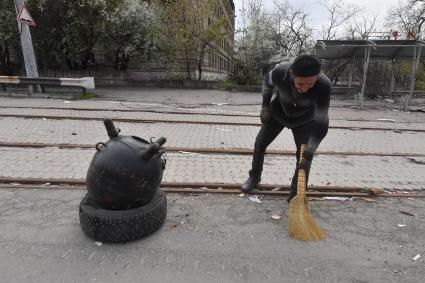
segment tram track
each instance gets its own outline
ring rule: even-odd
[[[167,152],[180,153],[210,154],[219,154],[242,155],[252,155],[254,149],[242,148],[220,148],[184,147],[178,147],[164,146],[164,148]],[[58,143],[33,143],[11,142],[4,142],[0,141],[0,147],[32,148],[49,148],[70,149],[93,150],[95,149],[95,144],[80,144]],[[425,157],[425,154],[421,153],[413,153],[393,152],[389,153],[371,152],[365,152],[343,151],[339,152],[335,151],[324,151],[318,150],[316,155],[327,155],[350,156],[367,156],[390,157]],[[267,149],[266,154],[274,155],[291,156],[295,156],[295,151],[291,150]]]
[[[371,198],[382,197],[425,198],[425,194],[421,192],[391,191],[381,190],[371,187],[354,187],[333,185],[331,186],[324,186],[312,185],[308,187],[307,196],[312,197],[324,197],[328,196],[345,197],[356,197]],[[85,180],[81,179],[64,179],[42,178],[8,178],[0,177],[0,189],[7,189],[11,188],[18,189],[64,189],[87,190]],[[245,194],[241,194],[240,188],[241,184],[237,183],[212,183],[191,181],[193,182],[161,182],[161,189],[167,193],[192,194],[238,194],[245,197]],[[250,195],[278,196],[289,196],[290,185],[272,184],[260,185]]]
[[[216,121],[201,121],[169,119],[147,118],[124,118],[114,117],[113,120],[117,122],[138,123],[158,123],[181,124],[191,124],[214,125],[241,126],[259,126],[262,124],[259,122],[255,123],[249,122]],[[68,120],[93,121],[103,121],[106,117],[89,117],[77,116],[55,115],[44,114],[42,115],[10,114],[0,114],[0,117],[9,118],[35,119]],[[329,128],[332,129],[361,130],[389,131],[408,132],[425,132],[425,129],[415,129],[399,127],[371,127],[358,125],[354,126],[342,126],[330,125]],[[362,122],[372,122],[372,121],[364,121]],[[346,120],[351,122],[354,120]],[[374,123],[379,121],[373,121]],[[418,121],[413,123],[419,123]]]

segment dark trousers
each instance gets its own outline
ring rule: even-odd
[[[274,119],[270,119],[272,120],[264,124],[263,124],[256,138],[255,144],[252,164],[252,168],[249,173],[251,177],[252,176],[260,177],[263,169],[264,157],[266,149],[285,127]],[[312,122],[291,129],[293,134],[294,139],[297,149],[296,153],[297,165],[300,157],[300,149],[302,144],[307,144],[310,138],[312,126]],[[296,168],[291,184],[291,193],[293,196],[296,192],[297,179],[298,175],[298,171]],[[306,182],[308,181],[309,169],[306,173]]]

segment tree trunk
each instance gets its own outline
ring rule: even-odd
[[[116,50],[114,57],[114,70],[117,70],[118,71],[120,67],[120,57],[119,53],[120,55],[120,50]]]
[[[191,80],[190,61],[190,59],[188,53],[189,53],[187,49],[185,47],[185,54],[186,70],[186,79]]]
[[[0,74],[5,75],[6,75],[6,47],[3,52],[3,47],[0,46],[0,61],[2,68],[2,73]]]
[[[10,56],[9,45],[8,41],[4,41],[4,48],[0,47],[0,57],[2,68],[2,74],[5,75],[13,75],[11,74],[10,61]]]
[[[203,43],[200,51],[200,55],[198,59],[197,66],[198,64],[198,80],[201,80],[202,76],[203,69],[202,68],[203,61],[205,53],[205,48],[206,50],[207,43]]]
[[[129,55],[122,55],[121,58],[120,71],[123,71],[128,69],[129,60],[129,58],[130,60]]]

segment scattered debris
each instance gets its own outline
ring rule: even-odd
[[[72,135],[77,135],[77,133],[73,132],[72,131]]]
[[[48,186],[52,183],[45,183],[42,185]]]
[[[277,187],[273,189],[271,190],[273,191],[281,191],[282,188],[281,187]]]
[[[70,101],[64,101],[64,104],[72,104],[72,102]]]
[[[415,215],[411,213],[406,211],[401,211],[400,209],[400,213],[410,216],[415,217]]]
[[[230,132],[234,130],[220,128],[217,128],[217,130]]]
[[[379,188],[373,187],[375,188],[369,188],[368,190],[368,194],[371,195],[375,195],[379,194],[381,190]]]
[[[419,107],[415,108],[411,108],[408,110],[415,112],[425,112],[425,107]]]
[[[393,130],[394,133],[402,133],[402,130]]]
[[[406,227],[408,225],[404,224],[399,224],[396,226],[401,227]]]
[[[359,197],[355,199],[359,199],[369,203],[375,202],[377,201],[369,198],[362,197]]]
[[[394,103],[394,100],[392,99],[387,98],[385,99],[384,100],[384,101],[390,103]]]
[[[421,255],[419,254],[416,255],[416,256],[411,259],[414,261],[415,261],[419,259],[420,257],[421,259]]]
[[[194,152],[182,151],[178,151],[178,153],[185,154],[200,155],[205,155],[203,154]]]
[[[200,190],[205,191],[213,191],[216,189],[211,189],[207,187],[203,187],[199,188]]]
[[[210,103],[213,105],[221,106],[226,105],[228,105],[228,103]]]
[[[172,228],[176,228],[177,226],[177,224],[175,223],[171,223],[173,224],[169,224],[168,227]]]
[[[416,132],[412,131],[406,131],[406,133],[411,134],[416,134]]]
[[[98,241],[96,241],[95,244],[97,247],[100,247],[104,244],[102,242]]]
[[[281,218],[281,216],[274,214],[270,216],[272,217],[271,218],[275,220],[280,220]]]
[[[252,196],[254,197],[249,197],[249,200],[253,202],[261,204],[263,202],[257,197],[259,196]]]
[[[413,198],[408,198],[408,200],[416,200]]]
[[[392,119],[382,118],[378,118],[377,121],[393,122],[396,122],[396,120]]]
[[[240,197],[244,197],[245,195],[245,193],[243,193],[239,194]]]
[[[348,201],[350,200],[351,202],[352,198],[350,197],[323,197],[323,199],[328,200],[333,200],[344,201]]]
[[[412,162],[418,164],[425,165],[425,161],[420,160],[413,158],[407,157],[405,158]]]
[[[48,119],[44,118],[41,118],[41,120],[46,121]]]

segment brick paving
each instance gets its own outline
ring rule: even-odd
[[[364,187],[374,186],[385,189],[410,190],[425,190],[425,181],[423,177],[423,165],[414,163],[403,157],[349,156],[330,156],[318,155],[315,159],[312,167],[310,184],[321,185],[355,186]],[[49,178],[62,179],[84,179],[95,150],[62,149],[52,148],[4,148],[0,149],[0,177],[7,178],[43,178],[47,182]],[[173,182],[209,182],[242,183],[247,176],[251,161],[251,156],[216,154],[177,153],[166,153],[167,167],[164,173],[164,181]],[[267,155],[265,162],[263,180],[263,184],[272,184],[289,185],[295,165],[295,158],[290,156],[281,156]]]
[[[219,125],[188,124],[152,123],[138,123],[116,122],[116,126],[122,129],[122,135],[132,135],[139,136],[147,140],[153,137],[165,136],[167,140],[166,146],[173,147],[208,148],[233,149],[237,148],[252,149],[260,126],[241,126]],[[7,118],[0,118],[0,127],[5,134],[0,138],[0,142],[21,143],[79,144],[92,145],[109,139],[102,121],[66,120]],[[425,139],[425,132],[405,132],[362,130],[336,129],[330,129],[328,134],[320,146],[319,151],[370,153],[391,154],[396,153],[425,154],[425,147],[423,143]],[[294,150],[295,146],[291,131],[285,128],[275,141],[270,145],[269,149]]]
[[[249,126],[223,125],[210,125],[179,123],[145,123],[115,122],[125,135],[136,135],[146,139],[152,137],[167,136],[167,146],[173,147],[236,148],[252,149],[259,126],[257,98],[251,96],[244,104],[223,104],[218,100],[204,98],[201,103],[162,102],[98,101],[74,101],[67,103],[59,99],[20,99],[0,97],[0,114],[39,115],[40,119],[0,117],[1,142],[93,144],[108,139],[102,122],[93,120],[47,119],[52,116],[102,118],[106,117],[132,119],[248,123],[253,124]],[[380,153],[389,155],[394,153],[425,154],[423,143],[425,133],[418,131],[425,129],[425,114],[418,112],[400,112],[390,108],[373,109],[359,111],[350,107],[348,102],[335,100],[330,111],[331,125],[349,127],[353,129],[331,129],[319,149],[323,151]],[[366,155],[362,156],[324,155],[315,156],[312,168],[310,184],[366,187],[375,186],[386,189],[419,190],[425,189],[424,170],[423,157],[413,157],[420,163],[416,163],[404,157]],[[0,178],[43,178],[47,182],[49,178],[83,179],[95,150],[84,149],[0,147]],[[247,176],[251,161],[251,155],[207,154],[168,152],[164,181],[187,182],[213,182],[242,183]],[[262,183],[288,185],[295,166],[294,156],[267,155]],[[287,129],[269,148],[291,150],[294,146],[291,134]],[[390,128],[394,130],[361,130],[357,127]],[[215,113],[245,116],[206,115]],[[46,107],[50,109],[24,108],[17,107]],[[396,129],[409,129],[413,131],[400,131]],[[87,110],[71,110],[73,107]],[[125,110],[141,109],[135,112]],[[172,111],[177,113],[164,113]],[[112,109],[106,111],[100,109]],[[188,112],[194,114],[182,114]]]

